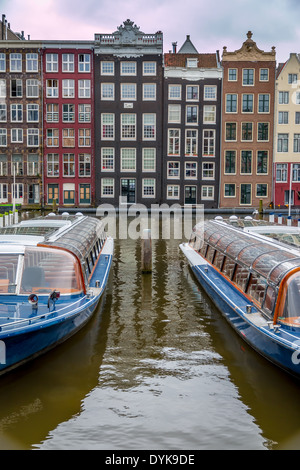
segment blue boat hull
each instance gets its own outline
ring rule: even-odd
[[[60,298],[56,305],[49,313],[45,303],[40,306],[39,310],[47,312],[44,319],[36,319],[35,315],[30,315],[24,321],[26,325],[19,327],[12,326],[0,331],[0,375],[4,374],[21,365],[43,354],[69,338],[77,332],[90,320],[96,309],[105,290],[109,274],[112,261],[112,255],[105,254],[100,256],[89,284],[91,288],[95,288],[94,293],[75,298],[65,299]],[[20,302],[20,310],[32,310],[27,302]]]
[[[298,378],[300,377],[300,338],[299,333],[292,333],[281,330],[278,334],[266,324],[262,326],[257,326],[249,320],[249,316],[245,315],[247,305],[249,305],[249,299],[240,292],[211,266],[207,264],[191,265],[191,268],[198,282],[202,287],[222,314],[238,334],[255,350],[271,362]],[[252,303],[252,312],[257,311]]]

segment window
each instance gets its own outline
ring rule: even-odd
[[[134,148],[121,148],[121,171],[136,171],[136,149]]]
[[[181,105],[168,105],[168,122],[171,123],[180,123],[181,121]]]
[[[142,181],[142,185],[143,197],[155,197],[155,179],[153,178],[144,178]]]
[[[63,122],[74,122],[75,120],[75,105],[73,104],[63,104],[62,106]]]
[[[105,61],[101,62],[101,75],[114,75],[114,62],[109,61]]]
[[[197,58],[187,58],[186,63],[186,67],[191,68],[196,68],[197,66]]]
[[[168,154],[171,155],[179,155],[180,153],[180,130],[178,129],[168,129]]]
[[[121,139],[124,140],[135,140],[136,138],[136,115],[134,114],[122,114],[121,117]]]
[[[32,176],[37,176],[39,173],[39,156],[36,154],[29,154],[27,157],[27,175]]]
[[[289,115],[288,111],[279,111],[278,114],[278,124],[288,124],[288,115]]]
[[[229,68],[228,71],[228,81],[237,81],[237,69],[235,68]]]
[[[90,192],[91,192],[90,184],[80,184],[79,187],[79,193],[80,197],[79,202],[81,204],[90,204],[91,200]]]
[[[216,106],[208,106],[208,105],[203,107],[203,123],[215,123],[216,121]]]
[[[22,90],[23,88],[21,79],[12,79],[10,83],[11,85],[10,96],[13,97],[22,97],[23,93]]]
[[[4,53],[0,53],[0,72],[5,72],[6,70],[6,54]]]
[[[101,151],[101,167],[102,171],[114,171],[115,163],[115,153],[114,148],[102,148]]]
[[[288,104],[289,102],[289,92],[287,91],[279,91],[279,104]]]
[[[214,199],[214,186],[202,186],[201,191],[201,199],[210,200]]]
[[[278,164],[277,162],[276,167],[276,181],[279,182],[287,182],[287,164]]]
[[[49,184],[48,187],[48,203],[52,203],[53,200],[56,200],[58,203],[59,201],[59,188],[58,184]]]
[[[179,186],[177,185],[168,185],[167,188],[167,198],[170,199],[179,199]]]
[[[7,157],[6,155],[0,155],[0,176],[7,176],[8,172]]]
[[[236,174],[236,151],[234,150],[226,150],[225,153],[225,166],[224,170],[225,174]]]
[[[79,104],[78,107],[78,121],[81,122],[91,122],[91,105],[89,104]]]
[[[207,156],[214,157],[215,155],[215,130],[203,130],[203,156]]]
[[[121,75],[136,75],[136,62],[121,62],[121,72],[120,70]]]
[[[91,93],[90,80],[79,80],[78,83],[78,94],[79,98],[90,98]]]
[[[217,98],[217,87],[215,86],[210,86],[206,85],[205,87],[204,85],[204,100],[216,100]]]
[[[258,112],[263,113],[269,113],[270,109],[270,98],[268,94],[259,94],[258,111]]]
[[[186,124],[197,124],[198,122],[198,106],[186,106]]]
[[[4,202],[8,201],[8,185],[5,183],[0,185],[0,198],[2,202]]]
[[[12,186],[13,197],[16,199],[18,199],[22,200],[23,196],[23,184],[21,183],[17,183],[13,185]]]
[[[293,84],[297,83],[297,74],[289,73],[288,76],[288,84]]]
[[[156,62],[152,62],[148,61],[150,62],[143,62],[143,75],[154,76],[156,75]]]
[[[253,124],[251,123],[242,123],[242,133],[241,140],[244,141],[252,141],[253,139]]]
[[[260,81],[268,81],[269,79],[269,69],[265,68],[261,68],[263,69],[260,69],[259,74],[260,72],[259,78],[260,76]]]
[[[38,122],[39,120],[39,105],[37,104],[27,104],[27,122]]]
[[[186,85],[186,100],[189,101],[198,101],[199,99],[199,86]]]
[[[142,151],[142,171],[147,172],[154,172],[156,169],[156,149],[154,148],[143,148]]]
[[[78,146],[81,147],[87,147],[91,146],[91,129],[87,128],[88,129],[79,129],[78,132]]]
[[[300,112],[295,112],[295,124],[300,124]]]
[[[39,129],[31,128],[33,129],[27,129],[27,146],[35,147],[39,146]]]
[[[202,178],[205,179],[214,179],[215,175],[215,164],[213,163],[203,163],[202,166]]]
[[[251,205],[251,184],[243,184],[243,182],[240,186],[240,204],[243,205]]]
[[[168,86],[168,96],[169,100],[173,100],[171,99],[177,100],[181,100],[181,85],[173,84]]]
[[[254,85],[254,69],[243,69],[243,85]]]
[[[91,55],[89,54],[79,54],[78,59],[78,71],[81,72],[87,73],[91,71]]]
[[[5,98],[6,96],[6,80],[4,79],[0,79],[0,98]]]
[[[113,140],[114,138],[114,114],[110,113],[103,113],[101,116],[101,138],[104,140]]]
[[[279,133],[278,135],[277,150],[279,152],[288,152],[288,134],[283,134]]]
[[[0,145],[1,147],[5,146],[6,148],[7,144],[7,129],[1,128],[0,129]]]
[[[65,98],[74,98],[75,96],[75,81],[72,79],[66,79],[62,80],[62,97]]]
[[[23,129],[19,128],[12,128],[11,131],[11,142],[14,143],[22,143],[23,141]]]
[[[101,100],[114,100],[114,84],[112,83],[102,83],[101,86]]]
[[[121,86],[121,100],[136,100],[136,84],[124,83],[122,83]]]
[[[26,97],[29,98],[37,98],[39,95],[39,87],[38,80],[34,79],[27,79],[26,82]]]
[[[155,140],[156,138],[156,116],[155,112],[150,114],[143,114],[143,140]]]
[[[7,108],[6,104],[0,104],[0,122],[6,122],[7,120]]]
[[[185,179],[196,179],[197,177],[197,163],[195,162],[185,162]]]
[[[156,99],[156,83],[150,84],[145,83],[144,85],[143,83],[143,100],[146,101],[155,101]]]
[[[11,104],[11,121],[14,122],[22,122],[23,120],[23,105],[21,104]]]
[[[293,141],[293,151],[296,152],[300,152],[300,134],[294,134]]]
[[[46,143],[47,147],[58,147],[59,145],[59,129],[47,129],[46,132]]]
[[[198,130],[190,129],[192,130],[188,129],[186,130],[185,149],[185,155],[188,156],[194,156],[198,155]]]
[[[59,93],[58,92],[58,80],[54,79],[48,79],[46,83],[46,94],[47,98],[54,98],[58,97]]]
[[[12,155],[12,174],[14,174],[14,171],[16,176],[23,176],[24,172],[23,164],[23,160],[22,155]]]
[[[237,139],[237,124],[235,123],[226,123],[225,126],[225,140],[228,141],[236,141]]]
[[[269,123],[258,123],[258,131],[257,140],[260,141],[268,141],[269,139]]]
[[[267,174],[268,172],[268,151],[258,151],[257,154],[257,174]]]
[[[59,120],[59,105],[57,104],[51,104],[51,103],[46,105],[46,118],[47,122],[58,122]]]
[[[292,169],[292,181],[295,182],[299,182],[300,180],[300,165],[298,164],[293,164]]]
[[[46,54],[46,72],[58,72],[58,54]]]
[[[295,91],[293,94],[292,99],[293,103],[299,105],[300,103],[300,93],[299,91]]]
[[[63,154],[63,176],[75,176],[75,155],[71,153],[66,153],[68,154]]]
[[[55,177],[59,176],[59,155],[57,154],[52,153],[47,155],[47,176],[51,177]]]
[[[74,54],[62,54],[62,72],[74,72]]]
[[[226,97],[226,112],[229,113],[233,112],[236,113],[237,111],[237,95],[235,94],[227,94]]]
[[[179,179],[180,171],[180,163],[178,162],[167,162],[167,178],[174,178]]]
[[[64,128],[62,131],[62,146],[65,147],[75,147],[75,129],[71,128]]]
[[[101,181],[101,196],[104,197],[114,197],[114,179],[112,178],[103,178]]]
[[[253,95],[251,94],[243,94],[242,99],[242,112],[245,113],[253,113]]]
[[[89,154],[83,153],[79,153],[78,158],[78,162],[79,167],[78,169],[80,178],[81,177],[90,177],[91,175],[91,155]]]
[[[252,151],[250,150],[242,150],[241,153],[241,174],[252,174]]]
[[[256,185],[256,197],[267,197],[268,195],[268,185],[264,183],[261,183]]]
[[[22,54],[20,53],[11,53],[10,56],[10,72],[22,72]]]
[[[38,54],[36,53],[27,53],[26,56],[26,71],[29,72],[38,72]]]

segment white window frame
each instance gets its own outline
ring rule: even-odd
[[[89,79],[82,79],[78,80],[78,97],[81,98],[90,98],[91,96],[91,80]]]
[[[65,73],[72,73],[75,71],[74,64],[74,54],[70,53],[63,53],[62,56],[62,72]]]
[[[136,61],[121,61],[120,64],[120,75],[123,76],[136,76],[137,72],[137,65]]]
[[[101,61],[101,75],[109,76],[113,76],[114,74],[114,62],[112,61]],[[111,71],[108,69],[111,68]]]
[[[10,72],[19,73],[23,72],[22,71],[22,54],[20,53],[10,53]]]
[[[171,100],[181,100],[182,94],[182,86],[179,84],[169,84],[168,87],[168,99]]]
[[[47,53],[46,56],[46,72],[58,72],[58,54],[54,53]]]
[[[130,113],[125,113],[120,115],[121,123],[121,140],[136,140],[137,130],[137,119],[136,114]]]
[[[80,53],[78,56],[78,72],[81,73],[89,73],[91,70],[91,54]]]
[[[142,171],[145,172],[155,172],[156,170],[156,148],[154,147],[144,147],[142,150]]]
[[[86,122],[91,122],[91,104],[87,103],[83,104],[79,104],[78,107],[78,121],[79,123]]]
[[[102,147],[101,150],[101,171],[104,172],[114,172],[115,170],[115,149],[112,147]]]
[[[137,95],[136,83],[121,83],[120,86],[120,97],[121,101],[136,101]]]
[[[75,80],[73,79],[63,79],[62,82],[62,97],[65,98],[74,98],[75,96]]]
[[[32,104],[27,104],[27,122],[39,122],[39,105],[34,103],[30,103]]]
[[[167,193],[166,195],[167,199],[174,199],[178,200],[180,197],[180,186],[178,185],[167,185]]]
[[[113,198],[115,189],[114,190],[115,182],[114,178],[102,178],[101,181],[101,196],[105,198],[107,197],[109,198]],[[107,188],[111,188],[108,190],[111,192],[107,193],[106,190]]]
[[[23,143],[23,129],[21,128],[12,128],[11,131],[11,143]]]
[[[26,82],[26,97],[29,98],[38,98],[39,96],[39,83],[37,79],[27,79]]]
[[[137,167],[136,156],[136,148],[131,148],[125,147],[127,148],[121,148],[120,151],[120,171],[123,172],[136,172]]]
[[[31,128],[27,129],[27,146],[30,147],[38,147],[39,145],[39,129],[37,128]]]
[[[38,72],[38,54],[36,53],[27,53],[26,56],[26,72]]]
[[[112,83],[108,83],[105,82],[101,83],[101,100],[104,101],[114,101],[115,97],[115,84],[111,82]]]
[[[157,72],[157,65],[155,61],[144,61],[143,64],[143,75],[146,76],[156,76]]]
[[[143,141],[150,141],[148,140],[155,141],[156,139],[156,113],[144,113],[143,116]]]
[[[115,138],[115,114],[113,113],[102,113],[101,116],[101,140],[114,140]],[[109,128],[108,137],[104,135],[103,130],[104,132],[104,126],[109,126]]]
[[[145,198],[155,198],[156,194],[156,182],[155,178],[142,178],[142,197]]]

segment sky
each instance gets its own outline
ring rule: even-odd
[[[275,45],[277,63],[284,62],[288,59],[291,52],[300,52],[300,0],[230,0],[35,0],[0,0],[0,15],[4,14],[14,33],[24,31],[25,37],[35,40],[94,40],[94,33],[112,33],[129,18],[145,33],[150,34],[163,31],[164,52],[171,50],[174,41],[179,49],[188,35],[199,53],[209,53],[219,50],[221,55],[225,45],[230,52],[240,48],[243,42],[247,39],[246,35],[249,30],[253,33],[252,39],[256,42],[258,48],[268,52]]]

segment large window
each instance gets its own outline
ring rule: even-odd
[[[209,106],[207,105],[203,107],[203,123],[216,123],[216,106]]]
[[[39,105],[37,104],[27,104],[27,122],[38,122],[39,120]]]
[[[22,72],[22,54],[20,53],[11,53],[10,56],[10,72]]]
[[[66,153],[68,154],[63,154],[63,175],[66,176],[75,176],[75,155],[70,153]]]
[[[114,114],[112,113],[103,113],[101,116],[101,136],[102,140],[114,140]]]
[[[101,86],[101,100],[114,100],[114,83],[102,83]]]
[[[19,98],[22,97],[23,93],[23,87],[22,80],[20,79],[11,79],[10,86],[11,84],[10,91],[10,95],[12,98],[17,97]]]
[[[46,72],[58,72],[58,54],[46,54]]]
[[[125,172],[132,171],[136,171],[136,149],[134,148],[121,148],[121,171],[127,171]]]
[[[91,81],[89,80],[79,80],[78,83],[78,97],[81,98],[90,98],[91,96]]]
[[[179,155],[180,153],[180,130],[178,129],[168,129],[168,154],[171,155]]]
[[[71,128],[64,128],[62,131],[62,146],[65,147],[75,147],[75,129]]]
[[[101,151],[101,167],[102,171],[114,171],[115,167],[115,152],[114,148],[102,148]]]
[[[81,72],[87,73],[91,71],[91,55],[89,54],[79,54],[78,59],[78,71]]]
[[[154,113],[146,113],[148,114],[143,114],[143,140],[155,140],[156,138],[156,114]]]
[[[269,123],[258,123],[258,125],[257,132],[258,132],[257,136],[257,140],[260,141],[268,141],[269,139]]]
[[[237,124],[235,123],[226,123],[225,126],[225,140],[228,141],[236,141],[237,139]]]
[[[170,178],[179,179],[180,173],[180,163],[178,162],[167,162],[167,178]]]
[[[279,182],[287,182],[287,165],[286,163],[282,164],[278,164],[277,162],[276,167],[276,181]]]
[[[26,97],[29,98],[37,98],[39,95],[39,83],[37,79],[27,79],[26,82]]]
[[[187,129],[186,131],[185,150],[185,155],[188,156],[194,156],[198,155],[198,130],[194,129]]]
[[[55,177],[59,176],[59,155],[54,153],[52,153],[47,155],[47,176],[50,177]]]
[[[180,123],[181,121],[181,105],[169,105],[168,108],[168,122],[171,123]]]
[[[35,147],[39,146],[39,129],[34,128],[32,129],[27,129],[27,146],[30,146]]]
[[[288,152],[288,134],[283,134],[279,133],[278,135],[277,150],[279,152]]]
[[[241,152],[241,174],[251,174],[252,172],[252,151],[250,150],[244,150],[242,151]]]
[[[78,131],[78,146],[81,147],[87,147],[91,146],[91,129],[87,128],[80,128]]]
[[[21,104],[11,104],[11,111],[10,109],[11,117],[11,121],[14,122],[22,122],[23,120],[23,105]]]
[[[270,98],[269,94],[259,94],[258,111],[258,112],[263,113],[269,113],[270,109]]]
[[[112,178],[103,178],[101,181],[101,196],[104,197],[113,197],[114,195],[114,179]]]
[[[121,139],[124,140],[135,140],[136,138],[136,114],[122,114],[121,117]]]
[[[243,69],[243,85],[254,85],[254,69]]]
[[[190,106],[186,106],[186,124],[197,124],[198,122],[198,106],[194,106],[188,105]]]
[[[62,105],[63,117],[63,122],[74,122],[75,120],[75,105],[73,104],[64,104]]]
[[[48,79],[46,83],[46,96],[49,98],[55,98],[59,96],[58,81],[59,80],[53,79]]]
[[[143,197],[155,197],[155,179],[153,178],[144,178],[142,181],[142,185]]]
[[[80,177],[90,177],[91,175],[91,155],[89,154],[84,153],[80,153],[78,157],[78,163],[79,169],[78,167]]]
[[[57,104],[53,104],[49,103],[51,104],[47,104],[46,111],[46,118],[47,122],[58,122],[59,120],[59,105]]]
[[[78,107],[78,122],[91,122],[91,105],[89,104],[79,104]]]
[[[136,62],[131,62],[127,61],[129,62],[121,62],[121,75],[136,75]]]
[[[237,94],[227,94],[226,97],[226,112],[228,113],[232,113],[232,112],[236,113],[237,111]]]
[[[215,130],[203,130],[203,156],[215,157]]]
[[[156,169],[156,149],[154,148],[143,148],[142,154],[143,162],[142,167],[142,171],[147,172],[154,172]]]
[[[59,145],[59,129],[47,129],[46,132],[46,143],[47,147],[58,147]]]
[[[243,183],[240,186],[240,204],[243,205],[251,205],[251,191],[252,189],[251,184],[247,184]]]
[[[267,174],[268,172],[268,151],[258,151],[257,154],[257,174]]]
[[[29,72],[38,72],[38,54],[36,53],[27,53],[26,56],[26,71]]]
[[[225,174],[235,174],[236,172],[236,151],[234,150],[226,150],[225,153],[225,166],[224,171],[225,169]]]
[[[136,100],[136,84],[132,83],[122,83],[121,86],[121,100]]]
[[[75,96],[75,81],[72,79],[66,79],[62,80],[62,97],[65,98],[74,98]]]
[[[63,54],[62,57],[62,72],[74,72],[74,54]]]
[[[242,112],[245,113],[253,113],[253,95],[251,94],[243,94],[242,101]]]

